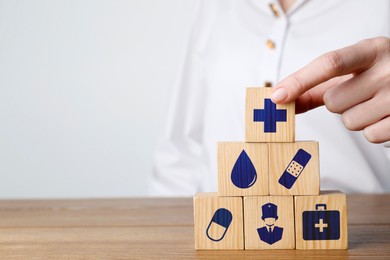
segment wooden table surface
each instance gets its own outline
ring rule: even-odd
[[[184,198],[164,199],[160,198],[72,200],[0,200],[0,259],[162,259],[270,259],[303,259],[321,258],[332,259],[336,258],[361,259],[390,259],[390,194],[384,195],[348,195],[349,250],[328,250],[306,251],[295,250],[251,251],[194,251],[194,243],[192,198]]]

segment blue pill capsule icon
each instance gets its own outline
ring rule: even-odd
[[[220,209],[216,210],[206,230],[206,234],[209,239],[215,242],[221,241],[224,237],[232,221],[232,213],[228,210],[225,208],[218,208]]]

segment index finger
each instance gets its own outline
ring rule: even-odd
[[[352,45],[344,48],[329,52],[317,58],[307,65],[279,82],[274,88],[271,98],[274,103],[287,103],[293,101],[305,92],[321,83],[325,82],[332,78],[357,72],[370,67],[375,61],[377,52],[376,49],[376,44],[371,40],[364,40]]]

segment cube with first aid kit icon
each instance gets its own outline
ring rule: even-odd
[[[251,88],[247,88],[246,97],[245,124],[245,142],[295,142],[295,103],[293,102],[285,104],[275,104],[270,98],[272,92],[272,88],[266,87],[255,87]]]
[[[298,249],[348,249],[347,214],[347,208],[346,195],[338,191],[322,191],[320,195],[314,196],[295,196],[295,218],[296,248]]]
[[[214,249],[244,249],[243,221],[243,206],[242,197],[218,197],[216,193],[197,193],[194,197],[194,220],[195,242],[195,249],[199,250]]]
[[[217,158],[218,166],[218,196],[242,196],[265,195],[269,195],[268,168],[268,145],[264,143],[225,142],[218,142],[218,154]]]

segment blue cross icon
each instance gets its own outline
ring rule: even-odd
[[[286,117],[287,111],[284,109],[279,109],[281,110],[276,109],[276,104],[271,101],[271,99],[267,98],[265,99],[264,100],[264,109],[254,109],[254,114],[253,118],[254,122],[264,122],[264,132],[267,133],[274,133],[276,132],[276,128],[277,122],[286,122],[287,120],[287,115]]]

